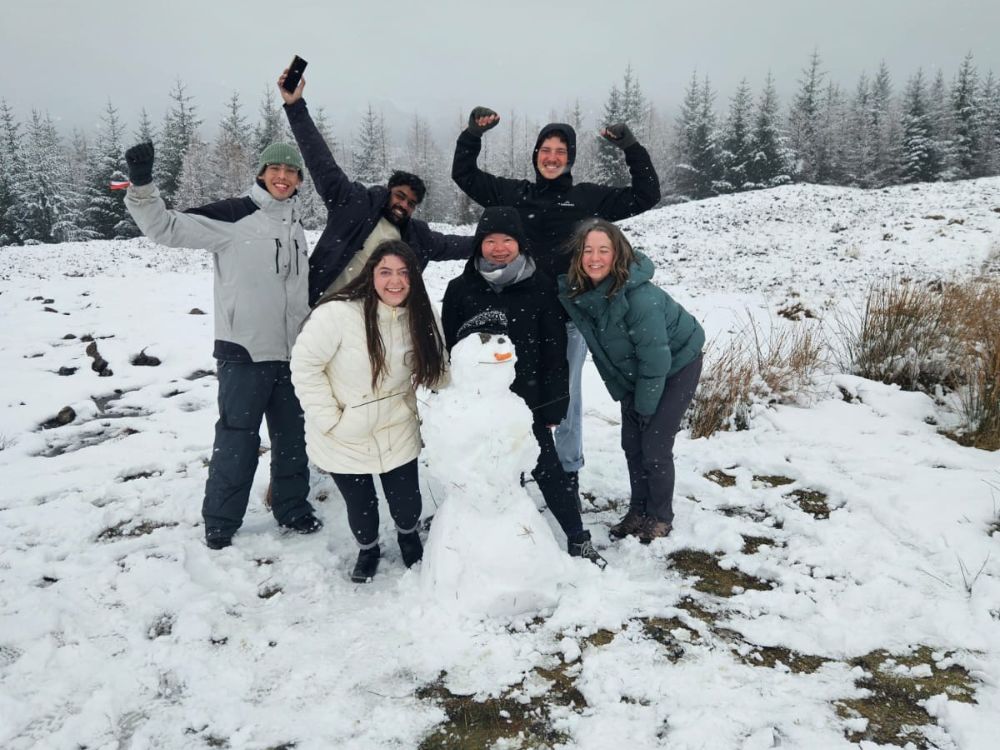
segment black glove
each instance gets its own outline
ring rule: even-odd
[[[128,167],[130,183],[134,186],[142,186],[152,182],[152,176],[154,157],[154,148],[152,142],[147,142],[130,147],[125,153],[125,157]]]
[[[606,126],[602,134],[604,138],[617,147],[623,150],[637,143],[636,139],[627,125],[623,123],[614,124]]]
[[[635,414],[637,423],[640,431],[645,432],[649,425],[652,419],[652,415],[644,415],[637,412]]]
[[[480,136],[488,130],[496,126],[499,122],[499,117],[486,126],[481,126],[476,123],[479,118],[490,116],[495,116],[498,114],[491,109],[486,107],[475,107],[470,114],[467,130],[472,134]]]

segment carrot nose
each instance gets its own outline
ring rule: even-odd
[[[506,361],[512,358],[512,352],[507,352],[505,353],[494,353],[494,356],[497,361],[500,362]]]

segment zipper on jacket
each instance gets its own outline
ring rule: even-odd
[[[293,239],[295,249],[296,263],[296,275],[300,275],[300,265],[299,267],[300,259],[300,253],[299,244],[297,239]]]
[[[280,274],[279,261],[280,247],[281,249],[280,239],[275,238],[275,270],[276,274]]]

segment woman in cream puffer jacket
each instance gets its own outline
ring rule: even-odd
[[[378,502],[371,474],[378,474],[397,529],[404,562],[409,567],[423,555],[417,530],[421,507],[417,461],[421,446],[415,387],[441,387],[447,379],[447,361],[440,325],[422,282],[417,259],[405,242],[388,240],[377,247],[359,276],[344,289],[321,298],[305,323],[295,343],[291,358],[292,382],[304,411],[307,452],[313,463],[331,473],[347,505],[350,526],[361,549],[352,579],[362,583],[374,576],[380,554],[378,539]]]

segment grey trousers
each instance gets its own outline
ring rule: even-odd
[[[643,514],[672,524],[673,516],[672,504],[675,480],[673,449],[675,438],[684,414],[694,395],[701,374],[702,355],[667,379],[659,404],[645,428],[641,430],[631,397],[621,403],[622,423],[621,444],[626,456],[631,488],[631,507]]]

